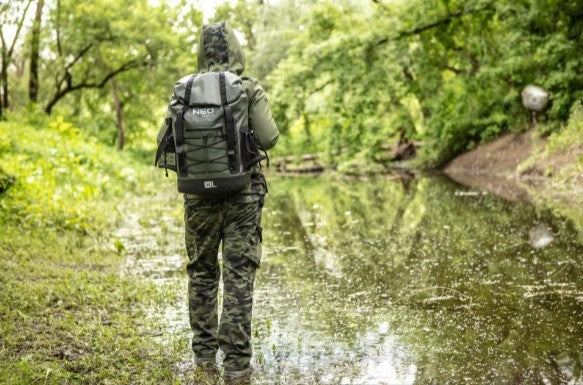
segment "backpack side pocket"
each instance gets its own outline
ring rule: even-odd
[[[243,163],[243,167],[246,171],[253,165],[260,162],[262,160],[267,158],[267,155],[260,154],[255,137],[254,131],[249,129],[248,127],[241,128],[241,158]]]
[[[164,134],[159,141],[155,159],[155,166],[161,168],[166,169],[166,175],[168,175],[167,172],[169,168],[172,171],[176,172],[175,144],[172,127],[172,117],[165,118],[165,126],[166,128]]]

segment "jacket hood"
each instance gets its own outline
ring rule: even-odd
[[[218,72],[229,71],[241,75],[245,66],[245,57],[243,52],[234,32],[226,22],[220,22],[218,23],[203,25],[198,50],[198,73],[211,72]]]

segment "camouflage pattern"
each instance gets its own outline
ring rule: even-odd
[[[189,278],[188,290],[190,323],[193,333],[192,346],[197,362],[214,361],[219,347],[225,354],[224,366],[226,372],[244,370],[248,368],[252,354],[251,339],[252,298],[255,273],[261,258],[261,216],[262,202],[259,195],[249,195],[213,200],[185,199],[186,246],[189,259],[187,270]],[[217,298],[220,275],[218,251],[222,240],[223,306],[220,323],[218,319]]]
[[[224,22],[203,25],[198,53],[198,72],[202,73],[207,72],[214,72],[229,71],[241,75],[245,66],[245,57],[243,52],[234,32],[228,24]]]
[[[225,26],[225,23],[218,23],[212,24],[203,27],[204,32],[202,35],[202,46],[205,56],[207,59],[207,65],[211,67],[224,63],[228,63],[228,49],[223,30]]]

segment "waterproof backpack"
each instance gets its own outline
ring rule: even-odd
[[[178,172],[178,192],[207,196],[220,196],[239,191],[250,185],[250,168],[267,156],[259,154],[253,130],[249,127],[248,114],[248,98],[242,86],[242,79],[232,72],[209,72],[185,77],[178,81],[174,88],[174,96],[169,106],[171,116],[165,120],[166,130],[159,144],[155,162],[157,166]],[[175,157],[169,161],[166,157],[173,152]]]

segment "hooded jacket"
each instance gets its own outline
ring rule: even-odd
[[[198,47],[198,73],[213,72],[222,72],[229,71],[241,76],[245,67],[245,56],[234,32],[226,22],[220,22],[203,26]],[[249,102],[249,123],[254,130],[260,143],[265,150],[273,148],[279,139],[279,132],[271,113],[265,92],[259,83],[254,78],[242,77],[243,88],[247,95]],[[251,194],[265,195],[267,191],[265,180],[258,165],[252,170],[251,187],[237,194],[243,196]],[[160,142],[165,130],[163,125],[158,135],[158,142]],[[185,198],[199,198],[196,196],[185,194]],[[174,94],[170,103],[175,99]]]

